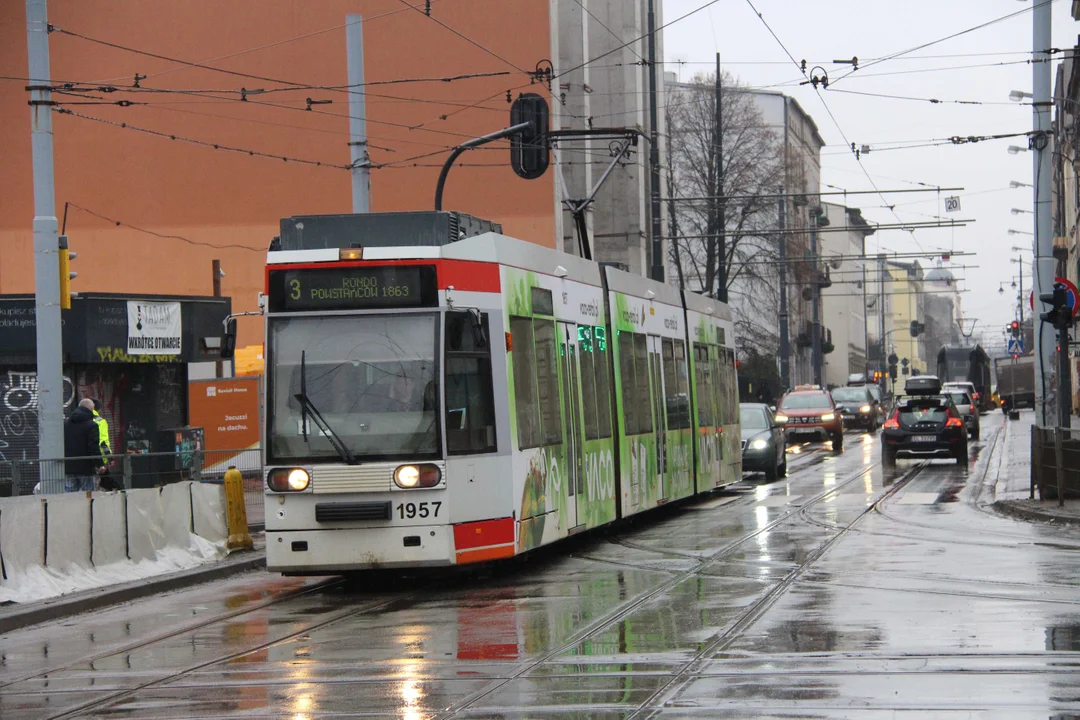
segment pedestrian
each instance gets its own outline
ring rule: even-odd
[[[100,413],[102,406],[99,399],[93,397],[93,417],[99,432],[99,446],[104,468],[101,472],[98,482],[101,490],[111,491],[120,490],[120,485],[111,475],[111,470],[115,465],[115,461],[112,457],[111,443],[108,422]]]
[[[95,476],[104,467],[100,447],[100,433],[93,415],[94,402],[89,399],[83,399],[65,422],[64,429],[66,492],[94,491]]]

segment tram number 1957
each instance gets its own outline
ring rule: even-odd
[[[395,507],[401,519],[412,519],[418,517],[422,518],[437,517],[442,503],[438,501],[433,502],[407,503],[400,503]]]

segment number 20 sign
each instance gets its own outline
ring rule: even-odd
[[[960,202],[960,198],[957,196],[945,197],[945,212],[955,212],[960,211],[961,207]]]

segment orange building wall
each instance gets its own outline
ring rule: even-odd
[[[493,57],[398,0],[187,0],[181,4],[139,0],[50,0],[49,22],[64,30],[173,58],[271,78],[318,86],[346,85],[345,15],[363,14],[366,82],[506,71],[509,75],[456,81],[384,85],[367,87],[367,129],[373,163],[403,165],[372,170],[372,211],[429,209],[446,147],[508,125],[507,91],[529,91],[527,71],[552,54],[547,0],[433,0],[432,15],[504,59]],[[266,245],[278,230],[278,219],[289,215],[351,212],[350,172],[215,150],[65,115],[53,115],[57,216],[68,206],[67,229],[78,275],[72,289],[88,292],[211,294],[211,259],[220,258],[226,274],[221,286],[236,311],[253,310],[262,284]],[[314,89],[253,95],[250,102],[169,93],[102,93],[96,97],[149,102],[147,106],[65,105],[80,114],[219,144],[340,165],[349,164],[348,93]],[[465,154],[450,175],[443,206],[501,222],[507,234],[554,247],[557,209],[552,172],[535,181],[520,180],[509,168],[506,144]],[[33,292],[32,225],[33,209],[29,111],[24,81],[0,80],[0,124],[3,134],[0,168],[0,293]],[[54,32],[49,36],[52,81],[106,82],[129,88],[136,72],[144,88],[205,91],[280,87],[279,83],[229,75],[149,57]],[[0,67],[5,75],[27,75],[25,7],[21,1],[0,3]],[[261,342],[261,324],[255,320],[240,321],[240,345]],[[304,112],[305,98],[334,101]],[[54,95],[59,102],[87,102],[93,99]],[[124,223],[120,227],[75,206]]]

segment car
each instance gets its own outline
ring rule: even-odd
[[[845,429],[849,428],[858,427],[868,432],[875,432],[879,426],[878,403],[866,385],[837,387],[830,392],[834,403],[841,412]]]
[[[965,423],[968,432],[969,438],[978,441],[980,437],[981,427],[979,410],[969,393],[955,388],[951,388],[946,385],[942,391],[949,395]]]
[[[777,421],[785,427],[786,439],[799,438],[809,438],[821,440],[832,440],[832,450],[838,453],[843,451],[843,423],[841,414],[829,393],[817,385],[802,385],[796,387],[781,398],[776,417]]]
[[[955,460],[957,464],[966,464],[968,457],[968,432],[964,422],[949,393],[944,392],[937,376],[918,376],[909,378],[905,386],[905,394],[896,399],[891,415],[882,428],[881,438],[883,466],[894,467],[898,458],[929,459],[942,458]]]
[[[740,421],[743,471],[763,472],[769,482],[785,476],[787,472],[785,433],[781,424],[777,422],[774,414],[768,405],[757,403],[740,403]]]
[[[978,409],[978,412],[985,412],[980,401],[980,395],[976,389],[974,383],[967,381],[951,381],[943,383],[942,390],[946,392],[950,392],[954,390],[960,390],[968,393]]]

